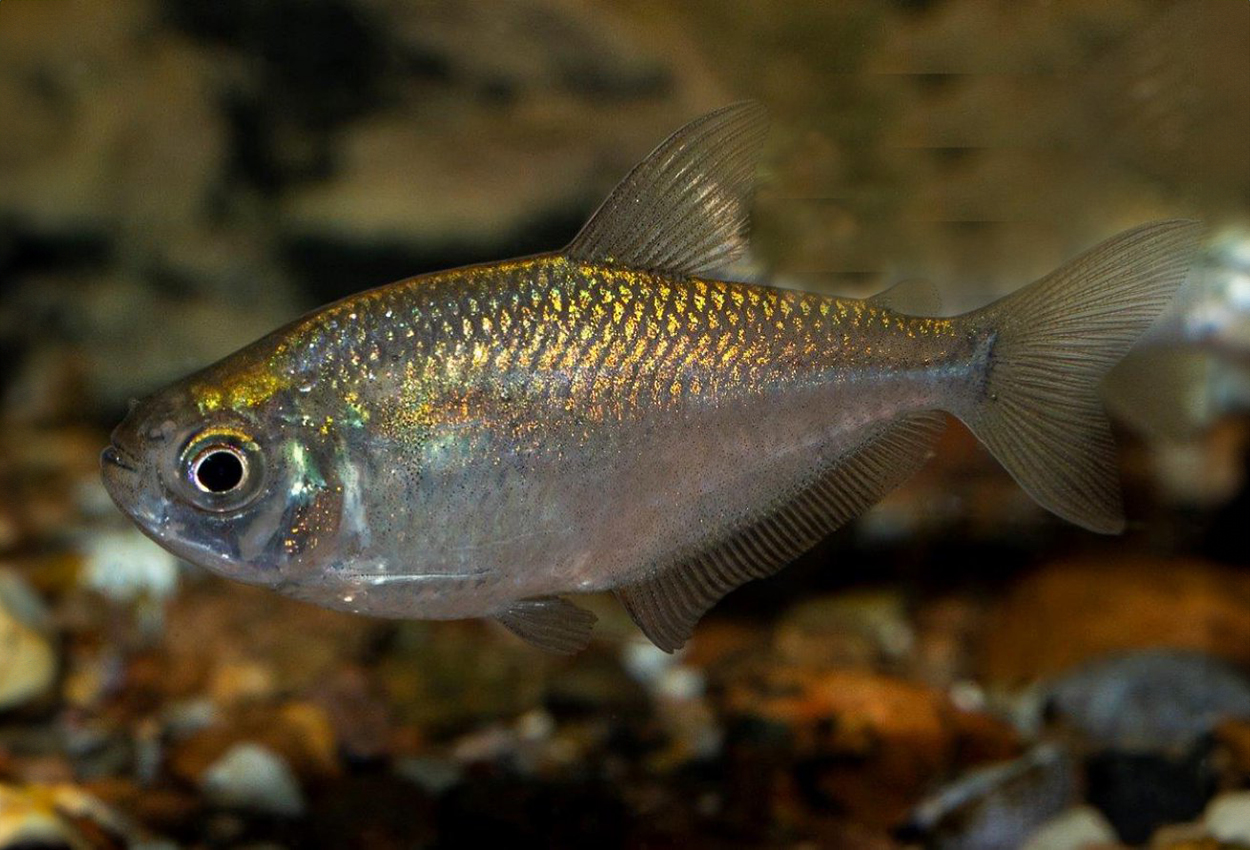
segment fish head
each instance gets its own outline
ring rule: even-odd
[[[153,540],[179,557],[230,579],[277,589],[304,580],[337,556],[344,500],[335,465],[339,455],[334,432],[295,410],[292,396],[278,392],[262,400],[236,405],[205,404],[203,383],[188,379],[135,404],[113,434],[101,458],[103,484],[114,502]]]

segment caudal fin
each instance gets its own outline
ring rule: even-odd
[[[1198,222],[1175,220],[1141,225],[1106,241],[1037,282],[962,318],[993,340],[983,390],[953,409],[1031,497],[1051,512],[1093,531],[1112,534],[1123,530],[1124,522],[1114,441],[1096,388],[1104,375],[1121,358],[1163,310],[1185,278],[1202,230]]]

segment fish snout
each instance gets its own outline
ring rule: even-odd
[[[101,465],[106,468],[110,466],[117,467],[132,472],[138,472],[138,467],[137,462],[124,451],[115,445],[110,445],[103,450],[101,457]]]

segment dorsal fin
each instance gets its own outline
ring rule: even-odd
[[[940,313],[942,304],[939,290],[929,281],[918,278],[902,280],[866,300],[870,303],[901,314],[913,316],[935,316]]]
[[[662,650],[671,652],[685,644],[701,616],[731,590],[751,580],[770,575],[879,500],[921,468],[946,422],[941,413],[918,413],[887,424],[871,427],[858,447],[783,506],[688,561],[660,571],[644,580],[617,588],[615,593],[641,630]]]
[[[570,654],[580,651],[589,643],[593,626],[597,619],[594,614],[558,596],[518,600],[506,611],[495,618],[511,632],[534,646],[555,654]]]
[[[749,212],[758,157],[767,128],[766,111],[758,102],[746,101],[724,107],[687,124],[664,141],[623,179],[564,251],[572,259],[689,276],[728,264],[743,252],[748,242]]]

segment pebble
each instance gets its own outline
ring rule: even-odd
[[[42,599],[16,571],[0,568],[0,604],[15,618],[36,631],[46,633],[52,630],[52,616]]]
[[[47,618],[38,599],[15,573],[0,569],[0,710],[17,707],[41,695],[51,687],[57,672],[57,657],[49,638],[34,624]]]
[[[1016,847],[1072,804],[1076,793],[1072,759],[1064,752],[1053,745],[1041,745],[1019,759],[974,770],[947,786],[915,808],[908,822],[907,831],[927,838],[929,846],[943,850],[993,850]]]
[[[1125,841],[1141,843],[1166,824],[1191,821],[1199,816],[1218,787],[1225,759],[1212,758],[1213,739],[1223,722],[1250,717],[1250,682],[1233,666],[1201,652],[1178,650],[1149,650],[1115,657],[1083,666],[1043,686],[1042,714],[1083,756],[1089,786],[1088,801],[1100,809]]]
[[[1229,843],[1237,843],[1250,846],[1250,791],[1240,791],[1222,795],[1216,798],[1210,803],[1203,816],[1203,822],[1210,835],[1221,841]]]
[[[1148,651],[1114,658],[1082,667],[1052,682],[1046,690],[1048,712],[1066,728],[1077,732],[1092,749],[1134,752],[1185,754],[1201,739],[1211,734],[1222,720],[1230,718],[1250,718],[1250,681],[1233,667],[1202,653],[1179,651]]]
[[[807,600],[794,606],[776,626],[774,645],[780,656],[789,662],[802,665],[829,667],[842,666],[878,668],[898,663],[914,650],[916,639],[902,594],[890,590],[867,591],[860,590]]]
[[[177,558],[134,529],[96,534],[88,538],[82,546],[83,564],[82,580],[86,587],[116,602],[129,603],[142,600],[164,601],[176,591],[179,573]]]
[[[1078,806],[1070,809],[1048,821],[1034,832],[1020,850],[1082,850],[1092,845],[1110,845],[1116,842],[1115,832],[1105,818],[1098,810],[1088,806]]]
[[[396,765],[395,770],[398,775],[414,783],[429,793],[436,796],[448,791],[463,781],[465,772],[462,765],[454,761],[429,757],[413,757],[399,760]]]
[[[621,664],[629,675],[650,691],[654,691],[667,672],[679,663],[679,654],[665,652],[644,639],[632,639],[623,643],[620,652]]]
[[[0,784],[0,848],[68,848],[72,850],[95,850],[102,847],[133,846],[133,830],[114,812],[93,796],[73,785],[63,784],[15,786]]]
[[[85,846],[83,839],[75,834],[58,816],[51,806],[41,805],[41,801],[16,789],[0,786],[0,847],[7,848],[30,846],[36,847],[64,845],[73,848]]]
[[[243,809],[287,817],[299,817],[305,810],[305,800],[299,784],[287,763],[278,755],[260,745],[244,742],[235,745],[207,769],[201,779],[201,785],[206,797],[214,804],[222,807]]]
[[[938,779],[967,762],[966,754],[999,749],[1000,729],[993,723],[974,722],[954,709],[943,692],[902,679],[856,670],[807,671],[770,663],[756,674],[728,684],[723,701],[730,716],[764,721],[786,729],[795,752],[802,758],[812,758],[820,765],[808,778],[811,792],[822,796],[852,816],[870,823],[894,823],[906,816],[916,800]]]
[[[1082,664],[1112,656],[1161,647],[1183,649],[1210,654],[1238,664],[1250,664],[1250,574],[1242,570],[1196,560],[1134,558],[1108,562],[1104,559],[1083,559],[1052,564],[1018,581],[989,617],[978,678],[990,684],[1025,684],[1041,677],[1059,676]]]

